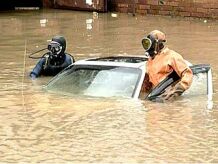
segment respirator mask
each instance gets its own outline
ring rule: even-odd
[[[48,45],[48,50],[51,52],[53,56],[57,57],[61,52],[63,47],[60,45],[61,44],[55,41],[51,41]]]
[[[158,53],[157,49],[158,49],[157,45],[158,47],[158,40],[153,37],[150,35],[148,35],[148,36],[142,39],[142,45],[146,52],[146,55],[152,57],[153,57]]]
[[[167,41],[165,40],[161,40],[155,39],[152,35],[148,35],[148,36],[142,39],[142,45],[146,52],[146,55],[152,58],[156,57],[154,56],[157,55],[160,51],[160,50],[164,48],[164,44],[163,43]]]

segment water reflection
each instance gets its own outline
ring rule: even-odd
[[[87,26],[87,30],[91,30],[92,28],[93,19],[87,19],[86,22]]]
[[[46,19],[40,19],[40,23],[41,27],[46,27],[46,23],[49,21]]]
[[[139,162],[218,162],[218,148],[217,136],[218,132],[217,91],[217,48],[216,44],[218,28],[217,22],[209,22],[205,23],[200,20],[188,20],[176,18],[144,16],[133,16],[119,13],[117,17],[113,17],[109,14],[100,13],[95,20],[92,13],[57,10],[41,10],[37,11],[6,13],[1,13],[0,18],[1,35],[0,46],[1,50],[0,89],[0,138],[1,142],[0,149],[1,162],[7,163],[12,162],[54,162],[118,162],[122,163]],[[168,45],[179,52],[192,63],[210,63],[213,69],[215,93],[213,99],[213,110],[207,110],[207,99],[203,96],[183,98],[174,103],[160,104],[141,100],[121,99],[99,99],[79,97],[65,97],[44,92],[41,88],[51,78],[43,77],[33,82],[29,79],[28,74],[37,61],[27,58],[28,54],[38,49],[46,47],[47,40],[58,34],[64,35],[67,39],[67,51],[75,56],[76,60],[89,57],[106,56],[115,54],[136,55],[144,55],[140,42],[141,38],[148,32],[157,28],[166,32],[168,39]],[[27,45],[27,52],[25,52],[25,41]],[[206,42],[202,42],[202,38],[206,38]],[[86,20],[93,20],[88,22],[88,29]]]

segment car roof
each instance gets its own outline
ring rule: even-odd
[[[149,59],[147,57],[143,56],[110,56],[106,57],[102,57],[92,58],[81,60],[79,60],[73,64],[78,65],[91,65],[114,66],[130,67],[137,68],[143,67],[145,66],[145,62]]]

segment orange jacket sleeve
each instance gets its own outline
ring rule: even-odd
[[[185,90],[189,88],[191,85],[193,77],[193,75],[192,71],[187,64],[181,55],[180,55],[174,51],[172,51],[172,59],[170,65],[176,72],[180,77],[181,79],[179,83],[183,86]]]

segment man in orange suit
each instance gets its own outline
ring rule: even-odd
[[[179,82],[165,90],[165,91],[160,97],[163,101],[170,100],[171,100],[179,96],[186,90],[190,87],[192,82],[193,76],[193,74],[186,62],[180,54],[170,49],[163,44],[166,42],[166,37],[164,33],[160,31],[156,30],[150,32],[148,36],[142,39],[142,44],[147,53],[149,57],[147,64],[147,71],[149,79],[149,81],[153,89],[156,86],[170,74],[174,71],[175,71],[180,78]]]

